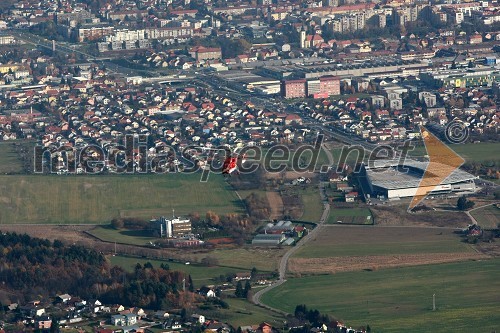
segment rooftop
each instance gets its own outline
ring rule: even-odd
[[[378,160],[373,162],[372,165],[365,166],[367,174],[373,185],[384,188],[389,189],[414,188],[419,186],[423,175],[429,163],[406,159],[402,165],[399,160]],[[444,185],[458,183],[472,180],[477,177],[459,169],[455,169],[445,180],[440,182],[440,178],[437,176],[429,179],[433,185]]]

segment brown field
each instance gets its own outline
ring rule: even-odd
[[[356,256],[340,257],[318,258],[292,258],[289,263],[288,268],[291,274],[307,274],[334,273],[350,271],[369,270],[375,270],[383,268],[410,266],[444,263],[468,260],[476,260],[490,258],[489,256],[475,252],[468,253],[443,253],[421,254],[390,255],[374,256]]]
[[[329,273],[393,267],[418,265],[474,259],[489,258],[491,254],[484,251],[479,252],[477,248],[463,242],[462,238],[452,228],[428,228],[422,227],[342,226],[326,225],[321,226],[322,230],[308,243],[297,251],[294,257],[290,259],[288,268],[291,274],[304,273],[308,274]]]
[[[458,228],[465,227],[472,222],[464,212],[454,211],[435,211],[412,213],[407,213],[407,204],[397,204],[399,205],[385,206],[378,205],[376,206],[369,206],[375,219],[375,224],[380,225],[407,226],[432,226]]]
[[[281,219],[283,215],[284,205],[283,207],[283,202],[282,198],[278,192],[272,191],[267,191],[266,194],[267,199],[269,203],[271,210],[270,219]]]
[[[285,171],[284,176],[283,178],[287,180],[292,180],[301,177],[310,178],[311,180],[316,179],[317,175],[316,173],[306,171],[302,172],[294,171]],[[266,174],[266,178],[271,179],[278,179],[282,177],[282,173],[270,172]]]
[[[214,238],[206,241],[208,243],[216,245],[227,244],[234,244],[235,242],[233,238]]]
[[[52,240],[52,241],[57,239],[65,241],[68,243],[72,243],[84,241],[87,242],[96,242],[96,239],[85,233],[95,228],[95,226],[89,225],[66,225],[62,226],[54,225],[10,225],[2,224],[0,227],[0,231],[5,232],[14,232],[23,234],[27,234],[33,237],[37,237]]]

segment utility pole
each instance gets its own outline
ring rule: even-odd
[[[433,311],[437,310],[436,309],[435,296],[435,294],[433,294],[433,295]]]
[[[185,292],[186,287],[185,283],[186,281],[184,277],[183,280],[183,291]]]

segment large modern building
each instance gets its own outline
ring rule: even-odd
[[[447,88],[465,88],[483,86],[491,87],[493,83],[500,78],[500,71],[492,67],[483,67],[479,68],[459,69],[442,70],[419,74],[422,81],[428,84],[440,86]]]
[[[288,80],[282,81],[281,86],[281,92],[283,97],[288,98],[304,98],[306,95],[306,80],[302,79],[298,79],[300,80]]]
[[[377,160],[371,165],[364,165],[361,174],[366,176],[367,185],[368,189],[364,192],[370,192],[371,197],[377,197],[391,200],[409,197],[413,197],[416,193],[426,169],[428,162],[423,162],[411,160],[405,160],[403,165],[397,160]],[[434,195],[465,192],[474,192],[476,189],[474,181],[477,177],[459,169],[457,169],[442,182],[439,177],[435,176],[432,183],[425,188],[427,195]]]
[[[176,237],[192,233],[191,225],[191,221],[188,219],[182,219],[175,217],[169,220],[162,216],[159,219],[151,220],[151,228],[155,234],[161,237],[165,237],[169,238]]]
[[[221,50],[221,48],[208,48],[201,46],[195,46],[189,50],[189,52],[191,56],[192,57],[198,61],[216,59],[218,59],[222,57]]]

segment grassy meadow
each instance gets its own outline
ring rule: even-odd
[[[254,267],[260,271],[265,271],[269,272],[277,270],[280,257],[286,252],[287,248],[280,249],[272,248],[259,248],[248,246],[249,247],[229,248],[217,248],[209,253],[205,253],[194,255],[197,259],[201,260],[203,257],[210,256],[216,258],[221,266],[224,266],[236,268],[240,270],[250,270]]]
[[[153,236],[151,231],[145,230],[136,230],[122,229],[118,230],[114,228],[110,225],[101,225],[103,226],[98,226],[88,232],[92,235],[104,241],[125,244],[144,246],[149,244],[149,242],[154,242],[158,240],[158,238]]]
[[[455,253],[470,252],[474,251],[469,244],[462,242],[460,237],[450,229],[442,229],[413,227],[395,227],[327,226],[312,240],[296,252],[294,257],[303,258],[323,258],[345,256],[363,256],[408,254]]]
[[[490,205],[485,207],[476,209],[471,211],[470,213],[477,221],[480,226],[484,228],[497,228],[500,224],[500,208],[494,205]]]
[[[263,300],[267,305],[293,313],[296,304],[305,304],[310,308],[315,308],[345,322],[349,326],[356,327],[370,325],[372,332],[382,333],[397,332],[430,332],[441,333],[454,332],[491,332],[500,330],[500,300],[497,293],[500,288],[500,259],[476,261],[381,270],[375,271],[351,272],[290,279],[284,284],[272,290],[263,296]],[[432,294],[436,294],[436,311],[432,311]]]
[[[188,257],[192,259],[191,265],[186,265],[175,263],[169,264],[172,269],[176,269],[193,275],[193,279],[196,278],[210,279],[221,274],[239,272],[245,272],[249,271],[254,267],[261,272],[271,272],[277,270],[279,259],[287,249],[271,249],[247,247],[238,248],[216,249],[212,251],[201,251],[189,253]],[[139,258],[120,256],[109,257],[112,264],[121,266],[125,268],[133,268],[137,262],[144,263],[149,261],[158,266],[167,260],[151,260]],[[211,267],[207,267],[196,264],[196,262],[200,262],[205,257],[211,257],[217,259],[218,265]]]
[[[231,298],[226,298],[225,301],[230,305],[229,309],[221,309],[219,313],[219,318],[223,321],[230,323],[235,327],[249,325],[255,325],[263,322],[267,322],[277,327],[281,328],[284,318],[276,314],[247,301],[243,299]]]
[[[147,219],[161,215],[170,215],[174,208],[176,215],[184,215],[195,211],[203,214],[210,209],[218,213],[243,212],[244,208],[236,195],[222,177],[213,176],[206,182],[200,182],[200,174],[166,174],[160,175],[73,176],[5,175],[0,176],[0,224],[21,223],[107,223],[115,217],[135,217]]]
[[[368,224],[372,224],[373,220],[372,214],[368,208],[336,208],[331,208],[329,217],[327,221],[328,224],[335,224],[339,223],[350,224],[361,224],[359,225]]]
[[[321,217],[323,210],[323,203],[322,203],[318,187],[316,186],[307,186],[305,190],[300,189],[298,192],[301,195],[304,207],[303,215],[299,219],[303,221],[314,222],[318,222]]]
[[[469,143],[465,144],[453,144],[448,146],[467,161],[476,162],[484,162],[496,160],[499,161],[498,153],[500,150],[500,143]],[[413,150],[409,152],[409,156],[422,157],[427,154],[424,146],[418,146]]]
[[[0,174],[14,173],[21,172],[23,167],[21,162],[15,149],[13,142],[5,141],[0,141]]]
[[[142,265],[148,262],[152,263],[154,267],[159,267],[163,264],[168,264],[171,271],[172,270],[179,271],[191,275],[195,287],[198,288],[204,285],[209,285],[214,284],[213,278],[218,277],[221,275],[236,273],[238,272],[249,271],[231,267],[219,266],[208,267],[197,264],[190,263],[189,266],[183,263],[173,262],[166,260],[152,260],[141,258],[129,257],[117,255],[118,256],[108,256],[109,262],[113,265],[119,266],[129,271],[132,271],[138,262]]]

